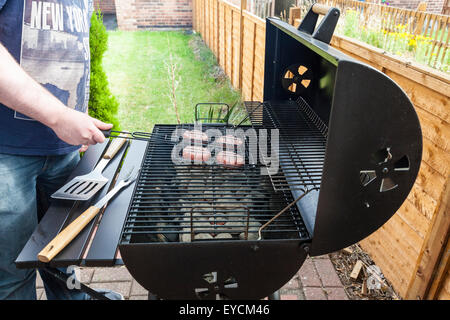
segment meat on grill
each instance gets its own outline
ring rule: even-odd
[[[190,141],[203,143],[208,141],[208,137],[207,134],[199,130],[186,130],[183,134],[183,138]]]
[[[206,148],[198,146],[188,146],[183,149],[183,158],[187,160],[202,161],[207,161],[209,160],[211,156],[211,152]]]
[[[216,156],[216,162],[219,164],[226,166],[235,167],[239,167],[243,165],[244,163],[244,158],[240,155],[233,152],[227,151],[220,151]]]
[[[241,146],[243,143],[243,141],[241,139],[231,135],[220,136],[217,140],[216,139],[217,143],[227,145]]]

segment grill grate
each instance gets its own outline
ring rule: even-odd
[[[299,190],[303,192],[314,189],[319,190],[321,181],[323,165],[325,156],[326,138],[328,128],[303,99],[300,96],[297,101],[292,101],[266,102],[263,104],[253,102],[249,103],[246,102],[247,112],[252,113],[251,120],[254,128],[279,129],[279,146],[280,169],[278,173],[270,176],[275,190]]]
[[[173,131],[178,128],[193,129],[193,125],[156,125],[149,141],[139,177],[135,188],[122,233],[122,243],[180,242],[202,241],[222,239],[246,240],[257,239],[259,228],[294,200],[290,191],[274,192],[270,178],[261,174],[261,165],[246,164],[239,168],[225,168],[219,165],[175,165],[171,160],[171,152],[175,143],[170,140]],[[308,234],[296,206],[293,206],[262,231],[262,239],[308,239]],[[225,134],[226,126],[211,126]],[[203,125],[201,129],[206,130],[211,127]]]

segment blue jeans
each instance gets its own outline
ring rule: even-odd
[[[54,156],[29,156],[0,154],[0,300],[8,299],[29,300],[36,300],[36,269],[17,269],[14,264],[15,260],[35,229],[38,223],[48,208],[50,201],[50,195],[64,183],[80,159],[78,151],[66,155]],[[61,299],[67,299],[82,300],[87,298],[86,294],[76,290],[69,290],[65,284],[43,272],[40,272],[48,300]]]

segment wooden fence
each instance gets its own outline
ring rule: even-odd
[[[381,50],[346,37],[333,36],[332,45],[348,55],[369,64],[383,72],[399,84],[413,102],[421,124],[423,137],[423,158],[417,180],[406,201],[389,222],[373,235],[361,242],[362,246],[382,269],[387,277],[403,297],[413,299],[418,297],[423,298],[450,297],[450,276],[443,291],[430,292],[433,283],[439,283],[445,279],[445,273],[437,278],[436,268],[445,253],[450,220],[450,177],[450,79],[447,75],[428,68],[406,62]]]
[[[275,0],[247,0],[247,10],[252,13],[259,17],[264,18],[275,15],[274,14],[275,8]]]
[[[381,50],[357,41],[341,36],[333,36],[332,45],[347,54],[371,65],[383,72],[399,84],[408,95],[413,102],[421,123],[423,134],[423,159],[417,180],[407,199],[395,215],[381,228],[375,233],[361,242],[362,247],[368,252],[401,296],[405,298],[450,298],[450,278],[448,274],[448,249],[447,245],[450,216],[450,77],[446,74],[424,66],[402,60]],[[235,87],[240,88],[244,99],[262,101],[263,94],[265,32],[265,21],[223,0],[194,0],[194,26],[214,53]]]
[[[447,15],[435,14],[417,10],[410,10],[373,3],[364,2],[353,0],[318,0],[317,2],[325,4],[339,8],[344,15],[347,9],[351,9],[357,11],[360,15],[360,27],[376,29],[380,31],[395,32],[400,34],[405,33],[426,38],[431,42],[425,54],[429,66],[436,67],[440,61],[440,65],[447,64],[449,58],[448,54],[450,31],[450,16]]]
[[[264,61],[265,43],[265,23],[262,19],[239,7],[225,1],[215,0],[194,0],[194,30],[200,32],[205,42],[214,53],[217,58],[219,64],[230,78],[232,85],[237,88],[241,88],[244,99],[249,100],[262,100],[263,94]]]

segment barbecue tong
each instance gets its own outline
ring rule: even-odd
[[[118,182],[116,186],[94,205],[90,207],[85,211],[76,219],[60,232],[38,255],[38,260],[46,263],[50,261],[74,239],[95,216],[99,213],[101,209],[107,205],[108,201],[112,199],[121,189],[126,187],[136,180],[139,173],[140,169],[136,170],[133,174],[133,168],[123,180]]]
[[[108,137],[115,138],[119,138],[131,140],[134,140],[149,141],[151,137],[151,133],[145,132],[137,132],[139,131],[134,132],[122,131],[106,130],[102,130],[100,131],[104,134],[105,138],[110,138]]]

